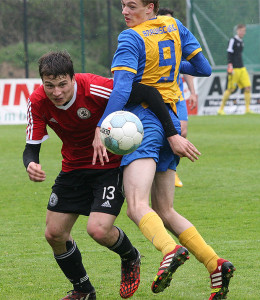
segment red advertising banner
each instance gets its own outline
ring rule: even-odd
[[[41,79],[1,79],[0,82],[0,124],[26,124],[26,117],[27,103],[29,95],[42,83]]]

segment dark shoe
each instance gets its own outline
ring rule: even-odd
[[[74,300],[72,299],[81,300],[96,300],[96,294],[95,290],[92,291],[88,293],[78,292],[74,290],[70,291],[69,291],[67,296],[61,299],[62,300]]]

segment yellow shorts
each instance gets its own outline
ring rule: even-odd
[[[247,87],[251,87],[251,83],[249,75],[246,68],[244,67],[240,68],[235,68],[233,69],[233,73],[232,75],[228,75],[228,89],[235,90],[237,86],[241,89]]]

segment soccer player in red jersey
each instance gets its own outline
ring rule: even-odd
[[[56,261],[63,272],[73,285],[73,291],[62,299],[96,299],[96,293],[82,263],[81,253],[71,235],[71,230],[79,215],[88,215],[87,232],[98,243],[119,254],[122,264],[122,278],[120,290],[127,289],[131,296],[137,289],[140,281],[140,253],[132,244],[124,232],[113,224],[121,209],[124,199],[122,191],[122,174],[119,168],[121,157],[110,153],[97,153],[99,161],[93,161],[93,150],[92,143],[97,123],[104,111],[113,86],[113,80],[92,74],[74,74],[73,64],[68,53],[64,52],[51,52],[42,56],[39,61],[39,70],[43,85],[36,89],[29,98],[27,115],[28,119],[26,145],[23,156],[24,164],[31,181],[40,182],[45,181],[46,175],[39,162],[39,153],[42,142],[48,139],[47,125],[52,128],[62,141],[62,168],[53,185],[47,209],[45,237],[52,248]]]

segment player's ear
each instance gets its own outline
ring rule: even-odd
[[[153,3],[149,3],[147,6],[147,14],[149,14],[153,12],[154,10],[154,4]]]
[[[72,80],[73,86],[75,83],[75,75],[73,75]]]

